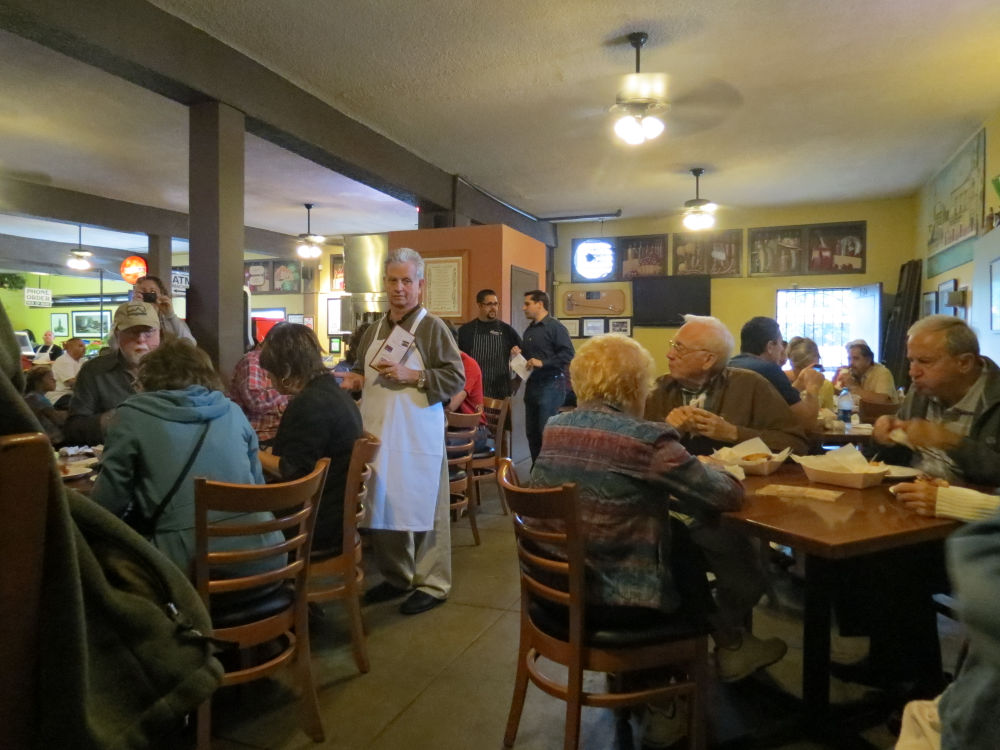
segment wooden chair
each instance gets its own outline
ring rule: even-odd
[[[316,513],[330,461],[323,457],[308,476],[289,482],[261,485],[230,484],[199,478],[195,479],[195,583],[198,591],[213,617],[213,638],[238,645],[242,655],[262,644],[279,643],[280,651],[262,663],[225,671],[221,686],[239,684],[268,676],[286,664],[293,664],[301,693],[300,706],[304,731],[317,743],[325,739],[311,672],[308,620],[307,584],[310,548]],[[284,532],[282,543],[237,551],[209,551],[209,540],[273,532]],[[232,578],[221,577],[229,565],[268,561],[280,558],[279,566],[265,573]],[[197,749],[208,750],[211,743],[211,700],[207,700],[198,709]],[[210,511],[229,513],[274,512],[274,520],[252,524],[233,517],[220,521],[209,520]],[[263,593],[231,606],[213,605],[212,596],[257,589]]]
[[[455,412],[446,412],[447,425],[446,430],[446,446],[450,488],[450,510],[459,519],[462,510],[466,509],[476,546],[481,544],[477,524],[475,503],[470,502],[474,485],[472,478],[471,464],[473,456],[475,435],[483,413],[478,411],[473,414],[463,414]]]
[[[308,602],[313,603],[324,603],[335,600],[344,600],[349,616],[354,657],[360,673],[368,673],[370,666],[367,651],[365,629],[361,614],[360,596],[363,590],[362,545],[356,526],[364,516],[369,482],[372,470],[370,465],[382,444],[376,437],[366,432],[354,444],[348,469],[344,497],[343,541],[340,555],[333,555],[314,548],[311,553],[308,586]]]
[[[873,424],[878,417],[884,415],[895,415],[901,405],[898,403],[884,403],[869,401],[861,398],[858,411],[859,418],[862,423]]]
[[[511,482],[512,461],[503,459],[498,480],[512,512],[521,574],[521,622],[516,679],[504,741],[506,747],[514,746],[529,679],[543,691],[566,702],[564,750],[574,750],[579,747],[581,706],[618,709],[637,704],[658,703],[686,696],[689,702],[688,721],[689,748],[703,749],[705,745],[704,688],[707,683],[707,626],[703,621],[662,624],[588,628],[585,581],[585,541],[581,532],[580,504],[575,484],[543,489],[522,489]],[[685,675],[672,683],[613,692],[584,692],[583,671],[596,671],[621,676],[647,668],[676,668]],[[538,668],[540,658],[567,667],[567,682],[560,682]],[[549,557],[543,548],[556,551]]]
[[[510,398],[496,399],[485,397],[483,408],[487,423],[487,427],[493,446],[486,451],[474,454],[471,466],[472,470],[476,505],[480,504],[480,482],[491,479],[496,481],[501,460],[510,456],[511,451],[509,409],[510,411]],[[505,515],[508,511],[501,493],[501,509]]]
[[[34,728],[39,720],[35,698],[37,649],[44,561],[46,521],[54,482],[52,448],[47,436],[40,432],[0,436],[0,507],[4,520],[0,530],[0,610],[6,615],[0,618],[0,716],[5,747],[30,747]]]

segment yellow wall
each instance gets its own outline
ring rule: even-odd
[[[712,313],[728,326],[738,341],[739,331],[745,321],[756,315],[775,316],[775,291],[797,285],[801,288],[850,287],[882,282],[885,293],[895,294],[900,265],[914,257],[915,201],[912,197],[871,201],[803,205],[750,209],[720,209],[717,229],[743,228],[866,220],[868,253],[865,273],[796,276],[724,278],[711,281]],[[560,284],[570,283],[570,256],[573,239],[582,237],[621,236],[671,233],[682,231],[679,214],[604,222],[562,224],[559,228],[559,243],[555,255],[556,295]],[[667,342],[674,334],[674,329],[656,328],[635,328],[632,335],[652,353],[661,372],[667,369],[666,356]],[[743,270],[747,269],[746,232],[744,232]]]

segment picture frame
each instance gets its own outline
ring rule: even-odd
[[[671,271],[673,275],[706,274],[715,277],[742,277],[743,233],[742,229],[730,229],[713,232],[686,232],[673,234],[671,260]]]
[[[668,275],[668,234],[642,235],[621,237],[617,238],[619,250],[621,270],[620,279],[627,281],[637,278]]]
[[[463,256],[453,256],[449,257],[424,257],[424,268],[425,287],[423,297],[423,302],[428,311],[440,317],[449,318],[462,318],[464,314],[463,309],[464,302],[463,295],[464,277]]]
[[[304,324],[304,314],[297,314],[289,313],[287,316],[287,323]]]
[[[631,337],[631,318],[613,318],[608,320],[608,333],[619,333]]]
[[[808,252],[807,269],[808,274],[849,273],[864,273],[866,269],[867,246],[866,241],[866,222],[833,223],[809,226],[807,236],[807,248]]]
[[[582,337],[592,337],[605,333],[605,318],[582,318]]]
[[[315,329],[315,320],[314,316],[307,316],[304,314],[302,324],[311,329]]]
[[[50,328],[55,338],[66,338],[70,336],[69,313],[50,313]]]
[[[302,293],[302,264],[296,260],[274,260],[272,264],[272,289],[273,293],[292,294]]]
[[[272,262],[267,260],[244,261],[244,271],[245,283],[252,294],[259,294],[272,292],[273,277]]]
[[[99,311],[95,310],[71,311],[72,327],[72,336],[83,338],[97,338],[104,339],[110,334],[112,317],[110,310]]]
[[[337,297],[331,297],[327,299],[327,336],[333,336],[340,335],[343,330],[342,312],[343,306],[341,298]]]
[[[580,319],[568,318],[569,319],[560,318],[559,321],[567,330],[570,338],[580,338]]]
[[[922,294],[921,299],[921,317],[926,317],[937,313],[938,293],[935,291],[930,291]]]
[[[937,310],[938,314],[950,315],[954,314],[953,308],[947,305],[947,301],[948,293],[957,290],[957,279],[950,279],[945,281],[940,282],[937,287],[937,293],[938,297]]]
[[[747,237],[748,257],[748,276],[774,276],[801,275],[806,272],[808,258],[806,232],[806,226],[796,226],[749,228]]]
[[[1000,257],[990,262],[990,327],[991,331],[1000,331]]]

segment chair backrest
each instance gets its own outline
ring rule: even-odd
[[[859,401],[859,418],[862,423],[873,423],[879,416],[886,415],[894,415],[900,407],[900,403],[886,403],[874,402],[863,399]]]
[[[27,747],[38,718],[35,703],[36,665],[45,542],[45,531],[50,492],[54,491],[52,467],[52,445],[42,432],[0,436],[0,511],[4,520],[0,528],[0,613],[0,665],[0,724],[8,747]]]
[[[320,500],[330,462],[329,458],[321,458],[311,473],[297,480],[272,484],[232,484],[200,478],[195,479],[195,583],[203,600],[209,607],[211,595],[253,589],[284,581],[293,581],[297,591],[304,591],[308,567],[308,553],[316,518],[315,511]],[[282,542],[248,549],[221,551],[209,551],[209,542],[213,539],[263,534],[277,530],[284,534]],[[269,559],[287,556],[285,562],[264,573],[235,577],[218,577],[227,572],[227,567],[236,564],[263,563]],[[268,511],[274,514],[273,520],[252,522],[237,518],[228,518],[222,521],[209,521],[209,511],[232,513],[259,513]]]
[[[357,525],[366,514],[366,503],[372,469],[370,465],[374,460],[381,445],[380,440],[370,433],[365,432],[354,442],[346,480],[344,498],[343,553],[347,553],[356,546],[358,540],[357,533]]]
[[[483,403],[483,408],[490,437],[494,440],[494,444],[497,454],[501,456],[510,456],[509,444],[510,426],[509,412],[510,408],[510,398],[500,399],[485,397]]]
[[[515,483],[512,460],[504,458],[501,463],[497,479],[512,514],[517,552],[520,563],[523,607],[527,606],[528,597],[535,597],[569,608],[569,643],[582,643],[584,624],[585,586],[585,553],[577,488],[572,482],[553,488],[522,488]]]
[[[479,410],[472,414],[464,414],[456,412],[446,412],[446,448],[448,464],[451,469],[462,469],[467,471],[473,456],[475,435],[482,416],[483,411]]]

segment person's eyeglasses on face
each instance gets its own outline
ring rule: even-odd
[[[685,357],[689,354],[695,352],[708,352],[709,350],[702,348],[687,347],[682,343],[671,339],[669,342],[669,350],[673,350],[677,355],[679,357]]]

